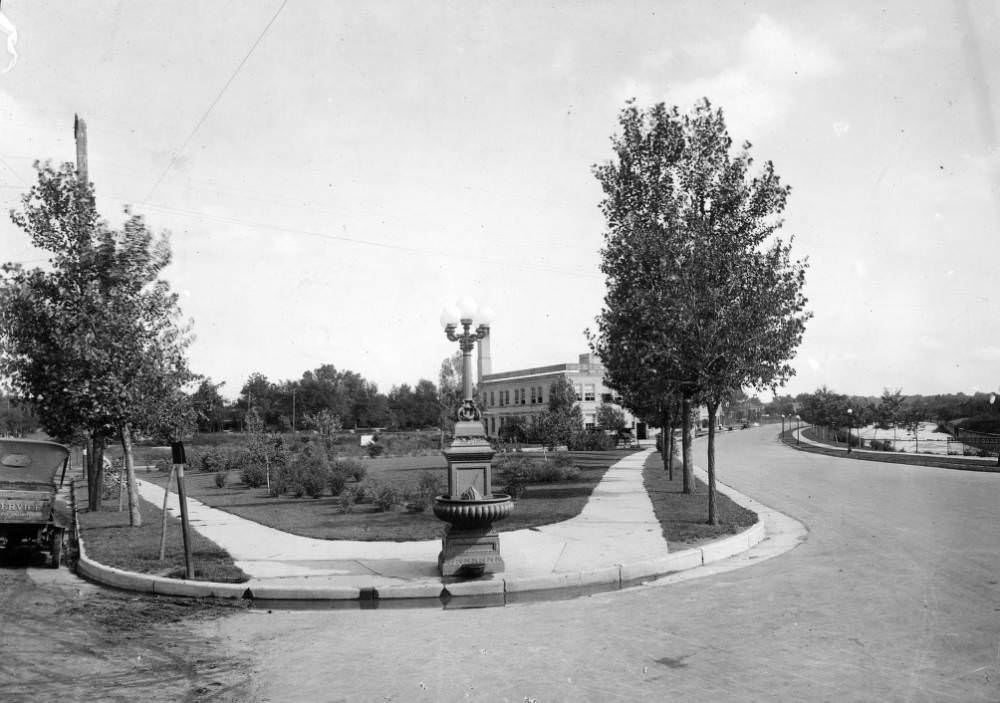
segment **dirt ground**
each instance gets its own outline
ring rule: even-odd
[[[24,551],[0,555],[0,678],[3,702],[48,700],[71,701],[255,701],[251,680],[252,652],[215,634],[218,624],[229,617],[249,616],[240,604],[155,597],[100,588],[75,576],[64,567],[57,570],[45,568],[43,556]]]

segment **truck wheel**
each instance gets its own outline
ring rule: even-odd
[[[61,561],[65,536],[65,532],[63,528],[55,528],[52,536],[51,555],[50,567],[54,569],[58,569]]]

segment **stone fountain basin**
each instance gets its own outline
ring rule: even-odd
[[[457,527],[464,528],[484,527],[493,522],[506,518],[513,511],[513,502],[510,495],[494,493],[491,497],[472,500],[452,499],[449,495],[436,496],[433,508],[434,514],[440,519]]]

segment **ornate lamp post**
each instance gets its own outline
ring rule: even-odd
[[[795,418],[797,423],[796,432],[796,444],[799,445],[800,443],[800,433],[801,435],[800,424],[801,419],[800,415],[796,414]]]
[[[472,396],[472,352],[476,343],[489,333],[489,310],[478,311],[472,299],[465,299],[456,307],[445,308],[441,316],[441,322],[450,341],[459,343],[463,356],[463,402],[458,412],[453,441],[443,452],[448,464],[448,494],[435,497],[434,513],[440,519],[448,523],[438,560],[441,576],[474,576],[504,571],[504,563],[500,554],[499,538],[491,523],[509,516],[514,504],[508,494],[493,494],[491,461],[494,453],[487,439],[480,413]],[[474,320],[478,315],[478,327],[473,328]]]

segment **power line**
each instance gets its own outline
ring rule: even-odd
[[[473,260],[503,266],[507,268],[543,272],[582,278],[599,278],[600,274],[545,266],[512,262],[508,260],[471,254],[460,250],[452,251],[442,251],[382,242],[326,232],[289,227],[251,220],[247,220],[154,204],[146,204],[145,207],[199,219],[215,221],[222,223],[313,237],[365,246],[395,250],[425,256],[443,256]],[[110,196],[104,196],[120,202],[128,202],[123,199]]]
[[[151,198],[169,172],[174,166],[179,158],[220,100],[255,50],[286,5],[288,0],[283,1],[224,85],[215,98],[202,115],[180,147],[174,154],[170,161],[153,186],[143,201],[143,205]]]

